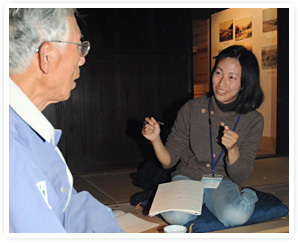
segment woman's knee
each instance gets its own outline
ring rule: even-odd
[[[169,211],[167,212],[161,213],[162,218],[169,224],[174,224],[183,225],[190,221],[195,219],[198,216],[190,214],[176,211]]]
[[[221,211],[222,212],[218,213],[217,217],[226,227],[228,226],[232,226],[241,225],[247,222],[253,213],[255,207],[255,203],[252,203],[245,200],[242,200],[242,201],[234,205],[229,204],[224,206]]]

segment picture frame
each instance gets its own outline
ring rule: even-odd
[[[266,46],[262,47],[262,69],[277,68],[277,46],[276,44],[274,45]]]
[[[237,41],[252,37],[252,16],[236,20],[235,23],[235,40]]]
[[[233,19],[226,21],[219,24],[219,32],[220,42],[229,41],[229,40],[233,40]]]
[[[262,11],[263,25],[263,32],[277,31],[277,8],[269,8],[271,9],[266,9]]]

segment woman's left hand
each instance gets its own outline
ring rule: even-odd
[[[237,143],[239,135],[228,127],[229,126],[224,126],[224,129],[222,139],[222,143],[226,148],[228,150],[235,148],[236,145],[237,147]]]
[[[226,148],[228,151],[229,163],[230,165],[236,162],[240,156],[239,151],[237,144],[238,139],[239,135],[235,132],[231,130],[230,129],[227,125],[226,127],[225,125],[222,138],[222,143]]]

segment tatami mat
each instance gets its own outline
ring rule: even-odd
[[[143,189],[135,186],[132,184],[132,180],[130,177],[131,173],[135,172],[135,170],[131,171],[125,171],[117,172],[101,173],[85,175],[80,176],[83,180],[89,184],[89,191],[91,185],[91,191],[98,190],[97,197],[99,196],[101,202],[105,204],[109,204],[129,202],[132,195],[137,192],[143,191]]]
[[[126,171],[102,173],[83,175],[78,175],[74,176],[74,185],[77,191],[87,190],[96,198],[105,205],[129,202],[132,195],[137,192],[143,191],[143,189],[135,186],[132,184],[132,180],[129,175],[137,170],[132,170],[130,171]],[[289,157],[279,157],[277,158],[256,159],[255,166],[253,172],[242,185],[248,187],[262,188],[262,186],[289,183]]]
[[[287,157],[275,157],[277,158],[272,158],[260,159],[256,160],[253,172],[252,173],[242,185],[246,187],[253,187],[258,186],[271,185],[285,183],[289,182],[289,158]]]

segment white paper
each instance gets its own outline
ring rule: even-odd
[[[159,226],[159,224],[149,222],[142,219],[130,213],[126,213],[122,214],[119,214],[119,216],[116,216],[117,221],[120,227],[124,232],[129,233],[138,233],[143,232],[152,228]],[[118,212],[115,213],[118,214]],[[115,210],[118,211],[120,210]]]
[[[112,210],[113,213],[115,217],[117,217],[124,214],[126,213],[120,210]]]
[[[164,183],[159,185],[148,216],[154,216],[163,212],[170,211],[180,211],[196,215],[200,215],[202,207],[203,199],[204,187],[203,183],[199,181],[187,180],[182,180],[166,183]]]

